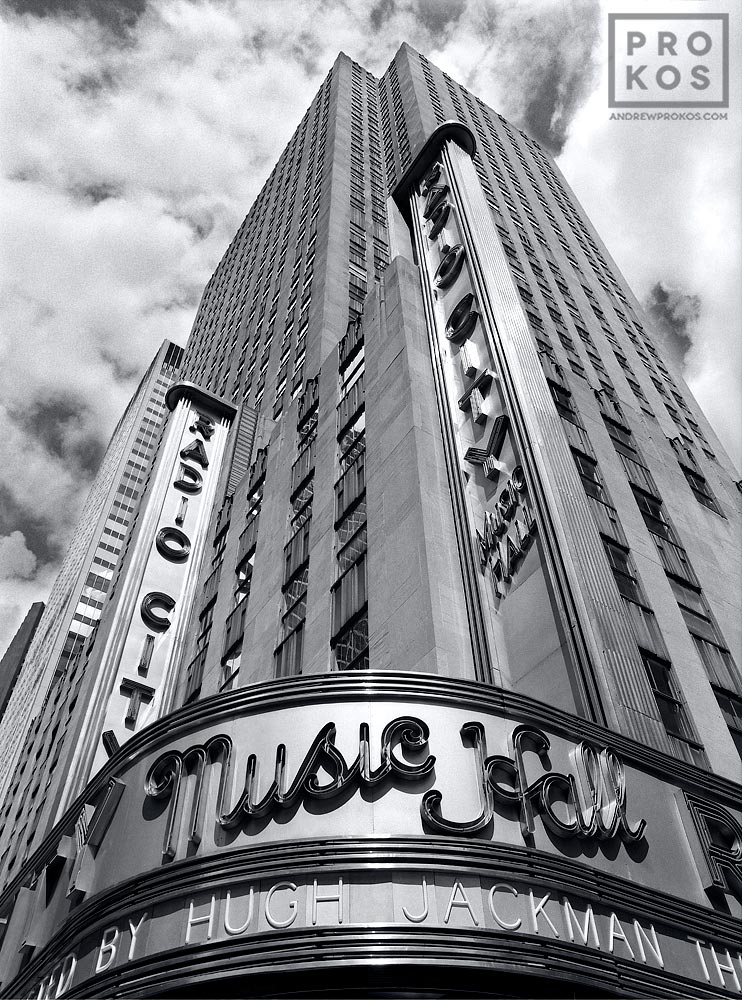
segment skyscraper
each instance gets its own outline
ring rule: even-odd
[[[0,720],[4,713],[24,659],[44,609],[44,602],[35,602],[31,606],[19,628],[10,643],[0,662]]]
[[[171,413],[93,644],[79,668],[88,686],[71,716],[72,748],[52,785],[54,808],[37,848],[6,882],[0,904],[7,923],[0,956],[5,996],[247,995],[723,996],[739,992],[742,835],[739,802],[740,742],[738,477],[682,381],[664,360],[634,298],[550,157],[533,141],[404,44],[380,81],[341,54],[204,291],[169,405]]]
[[[114,431],[43,614],[36,627],[0,726],[0,790],[4,795],[0,841],[3,877],[10,875],[41,840],[54,803],[54,771],[69,745],[68,732],[83,680],[79,666],[83,648],[95,630],[132,520],[135,506],[155,451],[165,410],[165,392],[174,380],[183,349],[166,340],[158,351]]]

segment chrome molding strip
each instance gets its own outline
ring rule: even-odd
[[[589,902],[623,910],[678,931],[735,942],[739,933],[739,921],[733,916],[710,910],[636,882],[628,881],[573,860],[534,849],[484,841],[466,841],[451,837],[422,837],[378,838],[343,837],[330,840],[295,840],[235,849],[225,848],[224,853],[183,859],[127,880],[76,908],[50,947],[36,958],[30,967],[52,964],[66,953],[74,939],[95,923],[116,923],[134,908],[145,909],[170,899],[230,885],[236,881],[280,880],[301,875],[322,876],[351,873],[422,871],[455,875],[472,875],[499,880],[505,878],[577,894]]]
[[[454,525],[468,621],[473,661],[477,680],[486,682],[492,679],[491,660],[479,582],[479,568],[473,540],[474,536],[470,523],[464,476],[459,462],[454,423],[444,377],[441,356],[437,340],[436,323],[429,284],[424,275],[421,262],[426,240],[417,213],[411,212],[428,339],[447,476],[452,501]],[[427,165],[424,159],[422,165]]]
[[[220,980],[247,979],[244,996],[259,996],[248,983],[270,974],[303,973],[332,974],[352,965],[354,981],[359,984],[363,967],[388,966],[403,968],[479,969],[492,975],[512,974],[554,979],[605,990],[617,996],[640,998],[720,998],[730,994],[659,970],[595,952],[591,953],[578,945],[555,940],[519,938],[517,934],[479,930],[469,932],[430,930],[420,927],[400,930],[383,925],[373,925],[373,936],[339,928],[323,928],[321,933],[293,932],[262,934],[259,939],[239,939],[174,951],[160,957],[134,961],[125,967],[89,980],[66,993],[65,997],[150,997],[165,989],[171,996],[173,987],[200,986],[208,996]]]

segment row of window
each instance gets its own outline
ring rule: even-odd
[[[307,609],[307,594],[309,578],[309,540],[314,489],[314,453],[318,422],[318,402],[316,394],[316,379],[307,388],[299,410],[299,418],[297,426],[297,457],[292,467],[289,521],[289,540],[284,549],[284,565],[279,643],[274,654],[275,676],[282,677],[300,673],[303,651],[303,640]],[[310,401],[307,407],[305,398]]]
[[[693,763],[705,765],[705,757],[681,698],[663,641],[645,594],[637,576],[626,540],[606,489],[586,434],[575,446],[572,438],[572,453],[587,496],[599,505],[592,507],[618,591],[625,603],[628,618],[633,629],[659,713],[671,744],[679,755]],[[557,409],[566,423],[565,428],[581,426],[581,421],[572,403],[571,394],[564,384],[549,382]],[[602,514],[608,509],[612,515],[607,523]]]
[[[608,432],[626,472],[638,507],[657,548],[671,588],[706,670],[714,692],[728,719],[735,705],[741,706],[742,684],[736,667],[708,607],[689,560],[666,513],[655,484],[635,444],[630,429],[614,417],[623,416],[617,400],[604,388],[598,396]],[[622,531],[610,531],[597,515],[607,556],[621,597],[644,610],[644,616],[629,615],[632,622],[642,621],[637,637],[660,715],[676,752],[691,762],[705,766],[705,757],[686,710],[646,596],[639,581]],[[586,435],[572,451],[587,495],[612,510],[613,522],[617,520]],[[565,386],[550,383],[557,408],[563,418],[573,424],[581,424]],[[733,710],[730,730],[736,746],[740,746],[740,731],[733,728],[738,717]],[[610,401],[610,416],[604,412]]]
[[[337,412],[337,454],[339,477],[335,486],[335,580],[332,591],[332,627],[331,642],[336,668],[342,671],[368,668],[367,566],[366,562],[367,540],[365,480],[365,439],[364,344],[359,321],[352,321],[339,354],[341,358],[339,374],[340,396]]]

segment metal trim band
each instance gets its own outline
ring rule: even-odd
[[[223,854],[183,859],[127,880],[76,908],[62,931],[56,936],[48,955],[64,954],[73,938],[95,922],[114,921],[133,908],[146,908],[174,897],[227,885],[235,880],[279,879],[303,874],[387,871],[419,871],[478,875],[500,879],[527,880],[535,885],[578,893],[588,901],[631,911],[641,918],[657,921],[676,930],[732,940],[738,936],[739,922],[734,918],[648,887],[592,868],[583,863],[545,853],[536,849],[482,841],[468,841],[464,847],[457,837],[422,837],[378,838],[349,837],[330,840],[299,840],[225,850]],[[40,952],[38,964],[49,964],[48,956]],[[290,862],[286,857],[290,842]],[[38,965],[36,957],[29,969]]]
[[[592,987],[599,986],[620,997],[718,998],[729,994],[647,966],[639,967],[624,959],[591,954],[568,942],[520,937],[514,934],[484,930],[465,932],[434,930],[412,927],[403,931],[383,925],[373,925],[373,935],[335,928],[322,928],[322,954],[317,950],[317,933],[295,932],[262,935],[260,941],[246,940],[201,945],[197,950],[170,952],[166,956],[133,961],[130,966],[91,979],[65,994],[67,998],[113,996],[152,996],[157,989],[209,983],[238,976],[255,978],[277,973],[339,970],[352,963],[357,978],[363,966],[386,965],[397,967],[475,968],[526,976],[556,978]]]

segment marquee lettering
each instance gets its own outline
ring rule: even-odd
[[[193,495],[200,493],[203,485],[203,478],[201,474],[198,470],[191,466],[181,462],[178,476],[173,483],[174,488],[182,492]]]
[[[501,585],[510,581],[517,567],[528,550],[535,536],[536,520],[526,496],[526,483],[522,466],[517,466],[495,501],[493,509],[484,513],[482,531],[477,533],[480,550],[480,564],[483,571],[490,565],[496,597],[505,597]],[[515,516],[520,510],[520,517]]]
[[[705,864],[701,863],[702,876],[706,890],[716,890],[733,895],[742,900],[742,827],[732,814],[721,806],[695,795],[685,792],[684,798],[703,853]]]
[[[191,542],[182,530],[176,527],[166,526],[159,531],[156,537],[156,547],[159,553],[168,561],[179,563],[187,560],[191,549]]]
[[[133,728],[136,724],[138,716],[139,710],[142,704],[148,704],[153,700],[155,693],[155,689],[136,680],[128,678],[123,678],[120,687],[121,694],[129,697],[129,703],[125,718],[125,723],[129,728]]]
[[[443,255],[434,276],[434,284],[437,289],[445,289],[452,285],[458,277],[463,267],[465,252],[463,246],[458,244],[453,247],[444,246],[442,250]]]
[[[432,212],[429,218],[430,226],[428,233],[428,237],[431,241],[436,238],[444,228],[450,215],[451,207],[448,202],[442,200]]]
[[[156,612],[160,610],[168,614],[174,610],[176,603],[172,597],[162,592],[150,592],[143,598],[140,608],[141,617],[145,624],[154,631],[161,633],[167,631],[171,624],[170,619]]]
[[[60,997],[70,989],[77,966],[77,959],[75,953],[69,953],[61,963],[53,968],[52,972],[43,979],[33,995],[36,1000],[49,1000]]]
[[[168,616],[175,609],[176,601],[166,593],[155,591],[145,595],[141,602],[140,609],[141,618],[147,627],[158,633],[166,632],[172,623]],[[156,551],[167,561],[173,563],[182,563],[188,560],[191,549],[191,541],[180,527],[167,525],[158,530],[155,540]],[[203,485],[203,474],[197,469],[182,460],[172,486],[181,492],[190,495],[195,495],[201,492]],[[203,439],[197,438],[180,451],[180,459],[196,461],[205,471],[209,464]],[[193,410],[193,421],[187,429],[209,441],[216,427],[214,420],[206,414]],[[182,498],[175,520],[177,525],[183,525],[188,502],[186,498]],[[127,720],[130,725],[132,712],[135,720],[141,698],[133,693]],[[150,643],[145,669],[141,672],[147,672],[152,651]]]
[[[438,183],[442,170],[440,162],[436,162],[431,166],[422,182],[422,191],[423,195],[427,195],[431,187]]]
[[[359,728],[359,752],[350,766],[335,745],[336,727],[329,722],[320,730],[292,778],[284,743],[276,748],[273,780],[261,788],[257,755],[247,757],[244,782],[237,786],[232,738],[221,733],[200,744],[162,754],[149,769],[144,786],[146,798],[169,801],[162,853],[166,861],[175,857],[184,828],[190,845],[199,845],[203,835],[212,766],[220,764],[215,823],[224,830],[242,827],[254,820],[276,816],[280,810],[293,808],[301,799],[330,800],[352,790],[376,786],[388,779],[417,781],[434,771],[435,757],[428,753],[420,763],[410,763],[397,754],[396,746],[419,753],[426,749],[430,730],[420,718],[400,717],[389,723],[382,732],[379,767],[371,767],[369,727],[365,722]],[[529,843],[534,837],[537,816],[555,836],[608,840],[617,836],[628,843],[642,839],[646,824],[643,819],[632,825],[628,818],[625,774],[622,762],[613,752],[582,742],[569,754],[574,773],[563,774],[546,769],[551,741],[542,731],[525,725],[514,727],[508,742],[510,756],[487,754],[484,727],[480,722],[467,722],[461,729],[462,742],[474,749],[481,810],[473,819],[456,820],[445,817],[441,809],[442,794],[434,788],[422,796],[421,813],[425,825],[444,834],[471,835],[483,830],[492,820],[498,806],[517,812],[523,837]],[[531,781],[525,764],[532,754],[541,764],[544,772]],[[184,791],[187,774],[193,774],[196,783],[188,796]],[[191,804],[186,818],[186,800]]]
[[[413,717],[400,717],[387,724],[382,733],[380,766],[374,770],[371,765],[368,724],[360,725],[358,755],[350,767],[334,744],[336,732],[335,723],[328,723],[320,730],[293,778],[289,781],[286,748],[282,743],[277,747],[273,782],[260,795],[258,759],[253,753],[247,759],[244,783],[236,801],[232,804],[234,779],[232,774],[234,763],[232,739],[225,735],[216,735],[202,745],[194,745],[183,751],[168,751],[156,760],[148,772],[145,782],[145,795],[150,798],[170,800],[162,853],[167,861],[175,856],[183,822],[183,781],[188,771],[195,771],[196,781],[188,823],[188,841],[199,845],[203,833],[205,804],[208,797],[208,769],[218,760],[222,764],[217,798],[216,823],[224,829],[234,829],[252,820],[269,816],[282,809],[289,809],[303,798],[323,800],[335,797],[352,787],[374,787],[390,777],[416,782],[432,771],[436,759],[429,754],[421,763],[410,764],[395,753],[397,744],[413,752],[424,750],[430,734],[425,723]]]
[[[448,319],[445,330],[446,339],[458,345],[471,335],[476,325],[478,318],[478,314],[474,308],[474,297],[473,293],[467,293],[457,304],[452,311]]]
[[[207,469],[209,464],[203,441],[199,439],[195,439],[180,451],[180,457],[185,460],[191,460],[198,463],[203,469]]]
[[[196,419],[188,428],[191,432],[201,434],[204,439],[209,440],[213,435],[215,428],[215,423],[212,417],[194,410]]]
[[[565,775],[549,771],[529,782],[524,761],[527,752],[534,753],[543,765],[547,763],[550,740],[541,730],[524,725],[515,727],[509,739],[510,756],[487,755],[484,727],[472,721],[461,728],[462,741],[474,747],[481,809],[478,816],[468,822],[446,819],[441,812],[442,794],[434,788],[425,794],[421,806],[423,819],[432,829],[449,834],[473,834],[485,828],[492,820],[499,802],[519,812],[522,836],[527,843],[533,840],[537,814],[549,830],[559,837],[611,839],[617,835],[628,844],[642,839],[646,825],[643,819],[632,826],[627,816],[625,777],[622,761],[609,750],[598,751],[586,743],[580,743],[571,755],[576,774]]]
[[[477,933],[506,932],[554,941],[564,941],[593,952],[592,963],[600,954],[688,978],[734,995],[739,994],[742,958],[738,949],[690,935],[679,936],[624,908],[619,911],[577,895],[568,896],[536,879],[525,881],[513,874],[498,882],[461,872],[430,885],[425,872],[414,872],[393,920],[398,927],[414,924],[437,928],[452,927],[477,929]],[[214,890],[210,885],[200,900],[189,894],[173,898],[173,905],[161,914],[136,908],[91,931],[92,950],[80,942],[24,995],[40,1000],[58,999],[95,976],[123,971],[125,966],[173,947],[197,948],[207,942],[221,944],[261,934],[261,915],[273,931],[328,926],[367,929],[369,907],[379,906],[380,920],[385,905],[380,893],[395,895],[389,882],[355,881],[351,873],[339,872],[331,876],[309,873],[301,878],[284,876],[255,883],[236,881]]]
[[[428,191],[425,205],[423,211],[423,215],[424,219],[429,220],[437,209],[446,203],[449,190],[447,185],[431,187]]]

